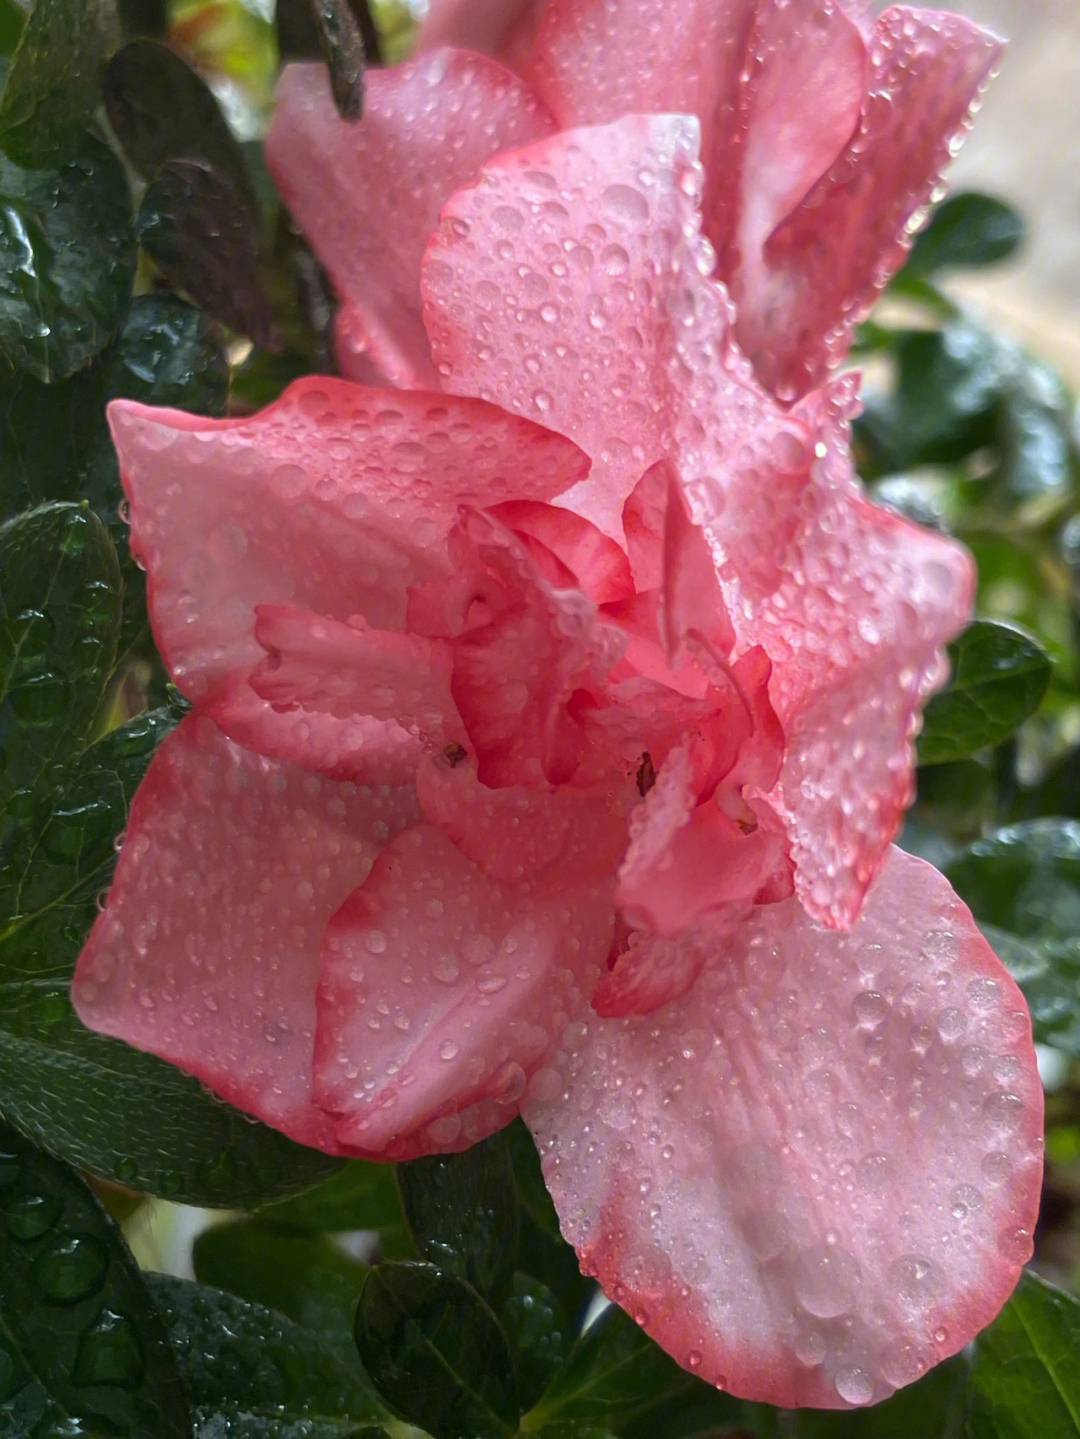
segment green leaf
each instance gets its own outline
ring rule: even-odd
[[[99,0],[34,0],[11,64],[0,102],[0,146],[10,155],[25,162],[52,157],[85,124],[98,104],[104,59],[113,40],[115,21],[110,5]]]
[[[120,623],[120,573],[113,544],[100,520],[88,508],[59,504],[35,509],[0,527],[0,572],[3,576],[0,611],[0,803],[26,807],[36,786],[54,787],[52,767],[83,747],[113,666]]]
[[[910,278],[928,279],[944,269],[959,267],[969,268],[986,266],[1007,258],[1017,250],[1025,238],[1024,221],[1017,211],[1000,200],[980,192],[961,192],[951,196],[935,209],[929,224],[917,237],[905,265],[893,283],[901,286]]]
[[[500,1320],[513,1352],[522,1407],[527,1410],[539,1399],[562,1364],[569,1345],[570,1327],[562,1307],[550,1290],[538,1280],[526,1274],[514,1273],[511,1293],[498,1312]]]
[[[202,308],[264,349],[276,343],[272,317],[258,278],[259,216],[254,200],[237,192],[233,181],[203,161],[172,159],[163,166],[147,188],[136,225],[140,243],[172,283],[188,292]]]
[[[325,1335],[314,1333],[269,1310],[200,1285],[156,1274],[147,1280],[168,1329],[191,1400],[198,1434],[207,1439],[345,1439],[381,1420],[385,1413],[373,1398],[355,1353],[330,1343]]]
[[[945,689],[932,697],[925,710],[923,729],[918,742],[918,757],[921,765],[933,765],[962,759],[1005,740],[1040,706],[1051,678],[1051,664],[1046,652],[1034,641],[1012,627],[987,621],[975,621],[948,649],[953,672]]]
[[[307,1328],[322,1329],[350,1336],[353,1309],[369,1269],[324,1235],[284,1230],[259,1220],[246,1220],[209,1227],[196,1238],[193,1251],[194,1276],[201,1282],[278,1311]]]
[[[498,1133],[460,1153],[426,1157],[396,1166],[404,1212],[420,1254],[431,1262],[465,1280],[496,1308],[508,1297],[517,1261],[518,1239],[518,1193],[506,1140]]]
[[[128,301],[135,267],[135,249],[127,184],[121,162],[105,144],[84,133],[69,158],[47,168],[25,168],[0,154],[0,352],[13,366],[24,368],[46,383],[62,379],[84,366],[106,346],[121,322]]]
[[[360,27],[348,0],[312,0],[311,9],[322,52],[328,67],[333,98],[340,115],[347,121],[359,121],[363,111],[366,56],[364,41]]]
[[[378,1230],[382,1257],[393,1259],[413,1258],[416,1253],[402,1210],[400,1196],[392,1164],[349,1159],[327,1180],[304,1193],[263,1208],[259,1217],[280,1228],[287,1227],[308,1232],[337,1232],[361,1229]]]
[[[95,743],[70,768],[58,792],[43,799],[37,792],[8,808],[0,885],[0,1107],[7,1119],[46,1148],[90,1171],[137,1189],[195,1204],[236,1207],[264,1202],[317,1183],[341,1162],[300,1146],[213,1098],[193,1079],[163,1061],[85,1029],[75,1016],[67,996],[75,961],[97,912],[95,900],[108,884],[116,857],[113,840],[123,830],[132,795],[158,742],[176,720],[172,713],[160,711],[143,715]]]
[[[1025,1271],[1016,1290],[994,1323],[978,1336],[970,1381],[968,1422],[971,1439],[1065,1439],[1080,1435],[1080,1301]]]
[[[315,17],[313,0],[277,0],[275,7],[275,24],[279,55],[282,62],[324,58],[320,29]],[[366,0],[349,0],[349,6],[363,41],[367,62],[372,65],[384,64],[380,36]],[[390,19],[384,12],[380,19]]]
[[[519,1412],[514,1368],[507,1341],[492,1311],[466,1282],[431,1265],[405,1262],[382,1264],[371,1270],[360,1297],[355,1322],[355,1338],[362,1362],[385,1402],[402,1417],[428,1431],[436,1439],[506,1439],[516,1429]]]
[[[1040,819],[1005,828],[973,843],[946,867],[945,873],[976,918],[1024,992],[1031,1009],[1036,1039],[1072,1054],[1080,1054],[1080,823],[1059,819]]]
[[[594,1281],[582,1274],[574,1250],[562,1237],[554,1204],[544,1182],[540,1161],[532,1137],[520,1117],[503,1131],[512,1161],[520,1203],[518,1267],[538,1279],[554,1294],[571,1320],[572,1332],[576,1331],[597,1289]]]
[[[182,1439],[192,1433],[186,1397],[168,1339],[143,1280],[118,1231],[84,1182],[68,1167],[38,1151],[14,1132],[0,1128],[0,1421],[6,1434],[108,1434],[119,1439]]]
[[[576,1342],[566,1361],[526,1420],[529,1430],[558,1421],[583,1420],[606,1425],[617,1433],[644,1437],[662,1432],[657,1424],[661,1413],[671,1420],[682,1408],[695,1412],[696,1429],[671,1428],[672,1434],[701,1432],[737,1421],[741,1416],[739,1402],[683,1369],[621,1309],[611,1304]]]
[[[232,185],[243,202],[255,204],[244,156],[208,86],[184,60],[166,45],[143,37],[124,46],[110,61],[104,83],[104,100],[111,124],[129,160],[147,182],[170,160],[182,159],[205,163]]]

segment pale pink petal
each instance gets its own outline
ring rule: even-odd
[[[447,644],[418,636],[373,629],[358,619],[348,624],[284,606],[257,606],[256,638],[268,655],[254,671],[250,683],[257,694],[276,708],[299,708],[349,721],[362,716],[393,723],[422,738],[426,749],[439,748],[464,738],[464,731],[451,694],[452,657]]]
[[[684,1366],[740,1396],[781,1406],[843,1407],[880,1400],[968,1342],[999,1311],[1029,1255],[1040,1190],[1042,1098],[1025,1001],[943,878],[924,863],[893,849],[856,926],[847,935],[818,930],[796,901],[763,908],[718,947],[688,994],[643,1019],[608,1020],[586,1015],[541,1072],[523,1105],[565,1233],[590,1273]]]
[[[527,537],[537,541],[558,558],[571,574],[573,583],[599,606],[631,598],[635,592],[630,566],[623,549],[587,519],[569,510],[533,501],[512,500],[490,507],[489,511],[520,538]]]
[[[608,779],[601,785],[587,788],[569,785],[540,789],[518,786],[489,788],[478,779],[475,761],[457,750],[426,759],[417,773],[417,791],[425,817],[440,827],[485,874],[502,885],[539,880],[573,848],[579,855],[576,878],[600,878],[615,869],[627,844],[625,812],[637,795],[628,782],[620,787]]]
[[[665,437],[679,393],[667,371],[696,289],[705,284],[683,236],[683,225],[697,223],[697,123],[687,116],[632,116],[610,126],[570,132],[491,161],[477,185],[452,197],[424,258],[424,315],[445,388],[457,393],[478,394],[574,438],[594,461],[589,480],[559,501],[622,542],[622,506],[644,471],[665,453]],[[747,428],[745,410],[756,405],[754,393],[726,375],[720,384],[732,407],[731,425]],[[689,285],[679,273],[676,256],[691,268]],[[711,299],[727,314],[718,288]]]
[[[870,47],[871,72],[860,124],[848,148],[768,241],[763,256],[747,251],[739,281],[738,339],[764,384],[789,400],[818,384],[848,347],[851,330],[901,261],[910,239],[908,223],[927,202],[967,125],[971,108],[1001,55],[1001,42],[960,15],[895,7],[878,17]]]
[[[848,422],[854,390],[848,381],[834,391],[812,395],[792,418],[804,421],[818,448],[797,507],[774,528],[770,545],[762,546],[761,531],[745,523],[755,515],[753,499],[744,512],[736,491],[754,487],[736,482],[723,498],[721,511],[710,523],[708,486],[696,491],[743,642],[760,644],[773,661],[770,696],[786,738],[784,765],[771,801],[783,818],[791,840],[801,898],[813,914],[830,925],[850,923],[911,798],[912,739],[921,705],[947,674],[941,649],[964,626],[970,611],[973,578],[970,558],[957,545],[868,502],[852,470]]]
[[[490,878],[436,826],[419,824],[385,849],[367,879],[327,926],[320,977],[314,1074],[317,1102],[334,1114],[338,1142],[374,1155],[393,1158],[462,1147],[462,1112],[480,1104],[471,1120],[495,1128],[513,1118],[528,1079],[570,1017],[586,1004],[610,945],[612,927],[611,878],[578,879],[573,867],[583,848],[572,834],[563,863],[541,881],[502,884]]]
[[[438,388],[420,312],[418,281],[421,256],[446,196],[474,179],[482,163],[496,152],[533,141],[555,129],[552,117],[525,85],[492,59],[462,51],[440,50],[367,75],[364,118],[355,124],[342,120],[334,105],[324,65],[289,65],[279,82],[277,109],[266,143],[266,159],[288,207],[326,267],[348,311],[338,330],[338,354],[346,354],[349,374],[405,388]]]
[[[80,957],[71,995],[85,1024],[159,1055],[200,1078],[225,1099],[304,1143],[336,1151],[332,1124],[312,1103],[311,1076],[319,950],[326,921],[364,878],[385,842],[417,817],[414,789],[356,789],[253,754],[233,744],[204,716],[190,716],[161,745],[135,798],[109,899]]]
[[[462,503],[486,504],[513,494],[548,500],[581,478],[588,462],[561,438],[476,401],[420,393],[371,390],[336,379],[313,376],[293,384],[274,404],[251,418],[216,421],[121,400],[108,411],[130,508],[132,549],[147,570],[150,611],[158,646],[175,681],[192,700],[207,701],[218,687],[264,658],[253,632],[256,604],[285,604],[342,620],[358,614],[380,629],[404,629],[407,588],[449,573],[446,537]]]
[[[523,60],[530,49],[546,0],[430,0],[417,37],[417,51],[423,51],[449,45],[496,56],[515,69],[515,60]]]

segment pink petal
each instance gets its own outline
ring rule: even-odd
[[[607,127],[566,133],[496,159],[484,168],[480,183],[451,197],[424,258],[424,315],[445,389],[480,395],[576,439],[594,461],[590,479],[560,501],[621,542],[623,503],[644,471],[665,452],[665,436],[675,398],[667,374],[688,291],[676,278],[674,256],[685,251],[681,226],[694,215],[697,122],[685,116],[632,116]],[[725,394],[739,388],[728,379]]]
[[[620,861],[628,839],[623,814],[637,797],[628,784],[619,789],[609,779],[591,789],[566,784],[543,790],[521,786],[490,788],[479,781],[474,760],[455,754],[426,759],[417,773],[417,790],[425,817],[440,827],[487,876],[501,884],[518,884],[525,880],[539,880],[572,849],[580,855],[576,878],[598,878],[611,873]]]
[[[928,200],[969,121],[971,108],[1001,55],[1002,42],[959,15],[894,7],[878,17],[870,49],[871,72],[860,124],[849,147],[769,239],[760,266],[750,254],[741,281],[737,335],[761,379],[772,390],[790,400],[820,382],[847,348],[852,326],[865,313],[891,273],[899,266],[909,242],[908,222]]]
[[[355,125],[341,119],[334,106],[324,65],[287,66],[279,84],[277,109],[266,143],[266,159],[288,206],[328,270],[348,309],[338,328],[339,352],[351,357],[348,372],[361,378],[408,388],[439,388],[420,314],[418,279],[421,256],[446,196],[474,179],[482,163],[497,151],[534,141],[555,128],[547,109],[506,69],[484,56],[446,50],[429,53],[386,70],[373,70],[367,75],[364,118]]]
[[[574,874],[584,849],[573,834],[562,863],[541,882],[503,884],[491,879],[436,826],[418,825],[388,845],[365,882],[327,926],[320,977],[314,1074],[318,1103],[335,1114],[337,1142],[376,1156],[396,1158],[460,1147],[514,1118],[528,1079],[570,1017],[586,1004],[611,942],[611,877],[583,881]],[[464,1112],[471,1108],[474,1129],[463,1134]],[[514,842],[513,825],[506,825],[503,842]]]
[[[228,741],[206,717],[190,716],[161,745],[135,798],[108,903],[79,958],[72,994],[79,1015],[88,1026],[159,1055],[195,1075],[224,1098],[304,1143],[336,1151],[331,1123],[312,1103],[311,1069],[315,1024],[315,989],[323,927],[345,897],[364,879],[383,843],[417,816],[413,789],[358,790],[252,754]]]
[[[158,646],[174,679],[191,699],[214,704],[225,725],[236,702],[245,715],[243,741],[279,755],[278,720],[267,704],[257,717],[235,687],[265,656],[254,635],[256,605],[284,604],[343,621],[358,614],[380,629],[404,629],[407,588],[450,573],[445,539],[462,503],[496,502],[510,491],[528,498],[550,499],[580,478],[588,462],[567,441],[479,402],[413,392],[368,390],[337,379],[313,377],[294,383],[275,404],[251,418],[215,421],[119,400],[108,411],[131,509],[132,548],[147,569],[150,608]]]
[[[512,500],[490,507],[489,511],[520,538],[527,537],[536,540],[557,557],[571,573],[573,583],[598,605],[616,602],[634,596],[634,584],[626,554],[621,547],[588,520],[572,511],[534,501]]]
[[[760,908],[733,936],[720,940],[708,966],[685,997],[642,1019],[582,1018],[534,1081],[522,1110],[536,1137],[564,1232],[609,1293],[687,1368],[743,1397],[776,1405],[838,1407],[877,1401],[959,1349],[996,1315],[1029,1255],[1040,1190],[1042,1098],[1024,1000],[945,881],[926,864],[893,849],[856,926],[846,935],[817,930],[796,901]]]
[[[257,606],[256,638],[268,653],[251,677],[251,684],[256,693],[275,707],[300,708],[348,720],[364,716],[391,723],[422,737],[426,748],[436,748],[464,738],[464,731],[451,694],[452,656],[446,644],[412,635],[373,629],[360,622],[346,624],[285,606]]]
[[[514,57],[523,58],[528,52],[545,0],[431,0],[419,31],[416,49],[423,51],[449,45],[497,56],[509,65],[514,66]]]
[[[644,930],[630,932],[627,948],[617,956],[614,967],[603,976],[593,995],[592,1008],[603,1018],[619,1018],[631,1015],[645,1015],[684,995],[697,978],[706,960],[709,936],[696,929],[685,929],[667,938]]]

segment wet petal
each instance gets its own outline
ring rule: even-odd
[[[622,548],[584,517],[563,508],[531,501],[513,500],[490,507],[490,512],[520,538],[535,540],[558,558],[571,574],[573,583],[599,606],[632,597],[635,591],[628,560]]]
[[[80,956],[72,993],[79,1015],[88,1026],[159,1055],[195,1075],[225,1099],[304,1143],[335,1151],[332,1125],[312,1103],[311,1080],[317,971],[324,924],[363,878],[386,840],[417,816],[413,789],[359,789],[257,756],[233,744],[205,717],[191,716],[164,741],[136,795],[108,902]]]
[[[108,411],[131,510],[131,547],[148,571],[149,603],[158,646],[175,681],[192,700],[206,701],[237,672],[247,673],[264,655],[253,634],[257,604],[287,604],[343,621],[358,613],[380,629],[404,629],[407,587],[449,573],[445,539],[462,503],[491,503],[513,492],[547,500],[578,480],[588,462],[562,439],[481,403],[411,392],[370,390],[337,379],[312,377],[296,382],[274,404],[251,418],[217,421],[119,400]]]
[[[323,65],[289,65],[280,80],[274,121],[266,142],[267,161],[289,208],[326,267],[347,307],[338,327],[338,347],[349,374],[364,381],[413,388],[439,388],[420,314],[418,279],[421,256],[446,196],[473,180],[482,163],[498,151],[528,143],[554,130],[554,120],[526,87],[500,65],[483,56],[443,49],[367,75],[364,118],[354,125],[338,116]]]
[[[848,347],[851,329],[902,260],[909,238],[905,226],[928,200],[969,121],[970,110],[1001,55],[1001,42],[962,16],[895,6],[878,17],[870,47],[870,75],[860,123],[848,148],[767,242],[762,264],[748,253],[740,284],[738,338],[764,384],[789,400],[819,384]]]
[[[1029,1255],[1040,1187],[1042,1098],[1024,1000],[942,877],[922,862],[893,849],[856,926],[845,936],[819,930],[795,901],[762,908],[716,950],[686,996],[641,1019],[584,1019],[550,1063],[562,1077],[545,1103],[529,1098],[522,1110],[537,1139],[561,1224],[587,1270],[686,1367],[744,1397],[783,1406],[843,1407],[877,1401],[964,1345],[1001,1308]]]
[[[586,1003],[611,942],[611,879],[582,883],[566,863],[542,883],[502,884],[488,877],[436,826],[418,825],[389,845],[365,882],[327,926],[319,985],[314,1088],[319,1103],[335,1115],[337,1141],[371,1154],[397,1158],[462,1146],[514,1117],[529,1078],[569,1018]],[[474,1106],[473,1120],[491,1127],[462,1134],[462,1113]]]

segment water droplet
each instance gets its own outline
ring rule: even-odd
[[[796,1259],[794,1267],[794,1284],[796,1296],[807,1312],[819,1318],[834,1318],[846,1313],[852,1308],[861,1273],[858,1263],[850,1253],[838,1245],[821,1244],[804,1249]]]
[[[889,1002],[880,992],[870,990],[862,992],[856,995],[853,1001],[853,1008],[859,1028],[866,1030],[876,1029],[882,1023],[889,1013]]]
[[[687,1365],[691,1370],[695,1371],[699,1369],[703,1361],[703,1356],[698,1350],[691,1350],[687,1358]]]
[[[864,1405],[869,1403],[873,1396],[874,1388],[871,1378],[864,1370],[854,1366],[847,1366],[837,1371],[835,1379],[835,1387],[841,1398],[853,1405]]]
[[[620,184],[607,186],[602,195],[602,203],[606,211],[613,216],[625,221],[639,224],[649,220],[649,204],[640,192],[632,187]]]
[[[34,1260],[33,1271],[35,1281],[49,1299],[58,1303],[74,1303],[96,1293],[104,1283],[108,1266],[108,1253],[103,1243],[92,1236],[70,1235],[55,1240]]]
[[[388,937],[382,930],[375,929],[368,932],[365,938],[365,946],[371,954],[381,954],[386,951],[388,944]]]
[[[59,1216],[62,1208],[62,1201],[56,1196],[30,1193],[14,1196],[4,1204],[4,1221],[9,1232],[17,1239],[29,1240],[38,1238],[52,1228]]]
[[[923,1312],[931,1306],[944,1290],[945,1277],[940,1267],[931,1260],[913,1255],[906,1255],[894,1262],[888,1270],[888,1280],[903,1307],[914,1312]]]
[[[440,1044],[438,1052],[440,1059],[447,1061],[451,1061],[457,1056],[460,1051],[460,1047],[455,1041],[447,1039]]]
[[[141,1346],[135,1328],[125,1317],[106,1308],[102,1311],[95,1324],[83,1335],[78,1347],[73,1373],[75,1383],[81,1385],[114,1384],[133,1389],[142,1377],[144,1361]]]

